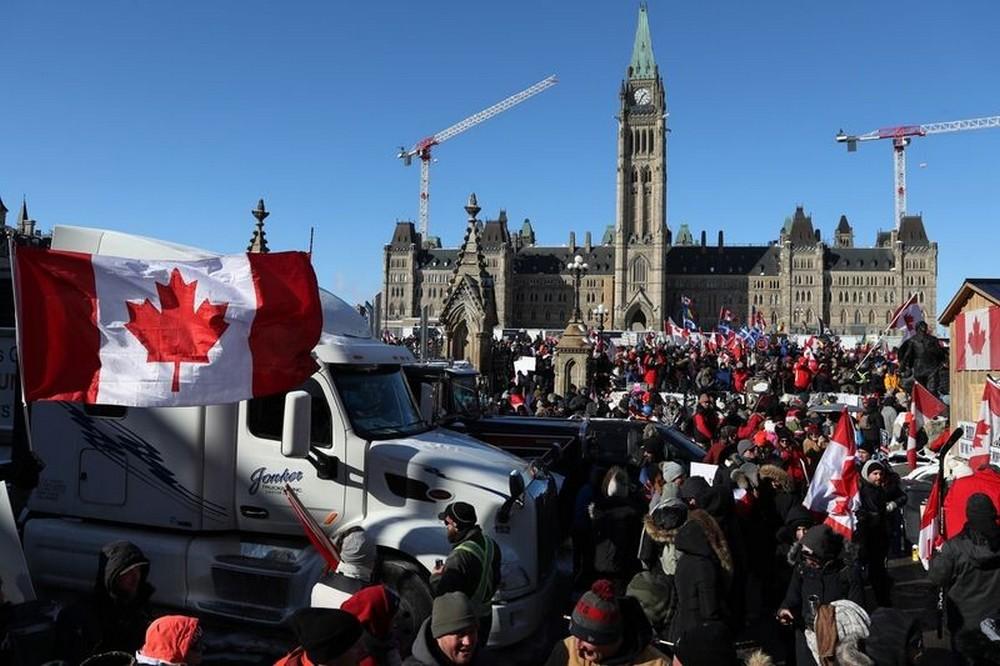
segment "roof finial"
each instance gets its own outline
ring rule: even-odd
[[[467,213],[470,221],[475,220],[481,209],[477,202],[476,193],[471,193],[469,197],[467,205],[464,207]]]
[[[264,221],[271,213],[266,210],[263,198],[261,198],[258,203],[256,208],[251,211],[252,215],[257,220],[256,225],[256,229],[253,233],[250,243],[247,249],[248,252],[259,253],[268,253],[269,249],[267,245],[266,236],[264,229]]]

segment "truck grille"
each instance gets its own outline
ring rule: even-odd
[[[219,567],[212,567],[212,577],[216,596],[220,599],[237,603],[282,608],[286,605],[288,597],[289,579],[285,577],[270,576]]]

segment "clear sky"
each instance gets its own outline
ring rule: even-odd
[[[396,219],[416,218],[419,168],[402,166],[395,152],[555,72],[560,85],[440,146],[432,169],[431,230],[451,246],[462,240],[465,197],[474,190],[487,217],[505,207],[513,224],[530,217],[541,244],[565,244],[569,231],[601,233],[614,219],[615,119],[618,88],[630,58],[638,3],[623,0],[470,2],[224,1],[200,2],[9,0],[0,5],[0,195],[15,216],[23,193],[42,228],[62,223],[132,231],[225,252],[242,252],[252,231],[251,209],[262,196],[272,213],[266,224],[272,249],[305,248],[311,226],[316,226],[315,262],[321,283],[353,302],[370,296],[381,287],[381,254]],[[869,245],[893,217],[891,150],[887,142],[868,143],[852,155],[832,139],[840,127],[854,134],[889,125],[1000,115],[1000,4],[990,0],[890,3],[780,1],[651,2],[649,8],[654,51],[667,87],[670,111],[668,219],[672,229],[686,221],[694,232],[725,230],[727,243],[763,243],[775,237],[784,219],[801,203],[828,238],[842,212],[854,225],[858,244]],[[947,303],[965,276],[996,276],[1000,129],[917,138],[909,150],[909,210],[921,213],[940,250],[939,305]]]

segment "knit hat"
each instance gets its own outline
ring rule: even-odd
[[[678,462],[669,461],[660,464],[661,473],[665,482],[672,482],[681,477],[684,476],[684,469]]]
[[[341,562],[352,564],[372,564],[376,557],[376,546],[363,529],[354,529],[347,532],[341,537],[339,549]]]
[[[705,491],[710,487],[708,483],[703,477],[690,477],[684,480],[680,487],[679,494],[680,498],[686,501],[692,499],[697,499],[704,496]]]
[[[983,493],[974,493],[968,498],[966,506],[966,517],[967,525],[981,534],[992,535],[998,531],[997,520],[997,510],[989,496]]]
[[[199,620],[192,617],[177,615],[167,615],[154,620],[147,629],[144,643],[138,656],[154,663],[178,663],[182,664],[187,662],[188,654],[201,638],[202,634]]]
[[[602,579],[595,582],[589,591],[583,594],[572,612],[570,626],[570,634],[593,645],[606,645],[614,643],[621,638],[623,630],[622,616],[620,606],[615,598],[613,586],[610,581]]]
[[[754,446],[754,444],[751,440],[747,439],[743,439],[738,442],[737,447],[737,453],[741,456],[745,455],[747,451],[751,450]]]
[[[476,614],[471,601],[465,593],[460,591],[455,591],[444,594],[434,599],[431,616],[431,635],[436,639],[449,634],[455,634],[477,625],[479,621]]]
[[[319,608],[308,607],[297,610],[292,616],[290,622],[292,629],[309,660],[315,663],[323,663],[330,662],[348,652],[361,638],[363,631],[360,621],[351,613],[341,609]]]
[[[459,501],[448,504],[444,511],[438,514],[438,519],[443,521],[447,518],[451,518],[457,525],[459,529],[466,529],[474,526],[477,522],[477,517],[475,509],[471,504]]]
[[[867,480],[869,476],[870,472],[877,468],[884,473],[885,471],[885,466],[879,461],[871,459],[866,462],[862,468],[862,477]]]
[[[808,529],[801,542],[804,550],[808,551],[821,561],[828,562],[836,558],[840,553],[843,547],[843,538],[832,530],[828,525],[820,524]]]
[[[678,640],[675,646],[674,654],[684,666],[731,666],[738,663],[737,653],[732,634],[723,622],[712,621],[700,624],[685,631]]]

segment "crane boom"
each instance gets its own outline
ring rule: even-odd
[[[448,127],[419,141],[409,150],[401,147],[397,156],[408,167],[415,156],[421,160],[421,180],[419,210],[419,226],[422,237],[426,240],[429,220],[429,190],[431,151],[433,147],[523,102],[533,96],[555,85],[558,81],[554,74],[519,92]]]
[[[840,130],[834,139],[838,142],[846,143],[849,152],[856,151],[858,142],[886,139],[891,139],[893,143],[894,169],[895,223],[897,227],[906,210],[906,184],[905,149],[913,137],[952,132],[1000,127],[1000,116],[992,116],[971,119],[912,125],[895,126],[882,128],[861,135],[849,135]]]

